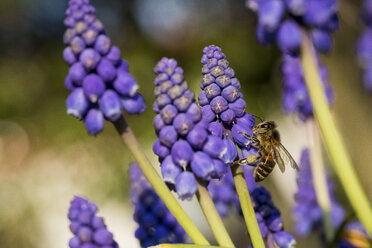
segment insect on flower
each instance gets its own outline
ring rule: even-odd
[[[256,137],[250,135],[246,133],[238,132],[243,135],[252,141],[251,145],[258,149],[258,156],[256,161],[260,161],[259,162],[254,171],[254,177],[256,182],[262,181],[271,173],[277,163],[282,173],[285,171],[285,165],[290,164],[291,167],[299,171],[299,168],[295,161],[290,154],[280,142],[280,135],[276,127],[277,127],[274,121],[264,121],[258,117],[262,121],[251,129],[253,133]],[[236,161],[235,164],[246,165],[248,162],[246,158]]]

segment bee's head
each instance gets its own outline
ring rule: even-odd
[[[275,122],[271,121],[265,121],[258,124],[252,128],[252,131],[255,135],[260,134],[265,134],[272,131],[272,130],[276,128],[276,126]]]

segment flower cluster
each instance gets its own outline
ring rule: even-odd
[[[256,35],[258,42],[263,45],[271,44],[275,42],[283,53],[283,61],[282,72],[284,77],[283,100],[283,107],[286,112],[291,113],[298,113],[300,118],[304,120],[313,115],[312,106],[304,82],[302,68],[299,57],[300,48],[304,32],[308,32],[311,37],[313,46],[313,53],[316,57],[316,50],[323,53],[329,53],[332,47],[332,39],[330,34],[338,29],[338,8],[336,0],[246,0],[247,7],[257,12],[258,20],[258,25]],[[318,60],[318,69],[322,75],[322,79],[329,104],[332,102],[332,91],[327,82],[327,70]]]
[[[261,233],[266,242],[268,247],[276,247],[285,248],[294,247],[296,243],[294,236],[288,232],[284,231],[283,222],[279,211],[272,201],[270,193],[264,187],[260,186],[254,182],[253,172],[253,168],[245,166],[244,168],[244,172],[250,192],[257,220],[258,221]]]
[[[235,187],[234,181],[232,175],[231,171],[228,167],[227,173],[220,179],[212,179],[208,186],[208,190],[212,198],[216,208],[218,212],[222,217],[226,217],[230,214],[233,207],[240,206],[239,201]]]
[[[300,58],[287,54],[283,54],[283,61],[281,69],[284,77],[284,81],[282,99],[282,105],[285,112],[290,113],[297,113],[300,119],[304,121],[313,116],[313,108],[307,90],[304,77]],[[326,67],[322,65],[320,61],[318,61],[318,68],[323,84],[324,89],[329,105],[331,105],[333,101],[333,92],[331,87],[328,82],[328,72]]]
[[[203,65],[202,71],[203,77],[200,86],[202,90],[198,97],[199,104],[202,106],[203,123],[216,135],[223,137],[228,149],[225,155],[227,164],[232,164],[237,157],[238,153],[234,142],[243,150],[251,150],[251,140],[241,134],[241,132],[253,135],[251,130],[255,123],[255,118],[246,112],[246,104],[240,91],[240,84],[238,80],[235,76],[234,70],[230,67],[225,55],[219,46],[211,45],[204,48],[201,62]]]
[[[311,169],[310,163],[309,152],[307,149],[303,149],[301,156],[300,165],[301,171],[299,171],[297,179],[298,186],[298,190],[295,196],[296,200],[296,205],[293,212],[296,222],[296,226],[295,228],[297,233],[302,236],[306,236],[318,228],[322,226],[322,211],[317,201]],[[327,177],[328,191],[331,202],[331,208],[330,215],[333,227],[336,229],[343,221],[345,217],[345,209],[337,201],[334,195],[334,188],[331,180]]]
[[[361,67],[363,68],[363,81],[365,89],[369,92],[372,92],[372,42],[371,44],[372,36],[372,0],[364,0],[362,6],[362,20],[366,27],[363,33],[359,39],[357,46],[357,55],[359,59]]]
[[[292,234],[284,231],[282,218],[278,209],[272,201],[270,193],[263,187],[255,183],[253,175],[253,167],[244,166],[244,172],[247,182],[247,186],[249,190],[253,204],[260,230],[263,237],[266,242],[268,247],[275,247],[274,243],[281,248],[293,247],[296,243]],[[220,215],[224,217],[228,215],[231,208],[235,206],[241,214],[241,209],[239,199],[238,199],[231,172],[229,172],[220,180],[212,180],[208,186],[208,189],[212,197],[218,211]]]
[[[193,92],[189,89],[186,81],[184,81],[182,68],[178,67],[175,59],[162,58],[155,67],[154,70],[157,75],[154,81],[155,87],[154,92],[156,99],[154,103],[154,110],[157,114],[153,122],[158,139],[154,142],[153,149],[154,153],[157,154],[161,163],[161,170],[164,181],[171,187],[175,189],[181,199],[191,199],[197,189],[197,183],[194,175],[203,180],[208,181],[212,178],[219,178],[226,173],[226,167],[225,163],[222,159],[227,150],[225,144],[221,138],[211,133],[203,123],[201,110],[195,101]]]
[[[135,208],[134,219],[139,225],[139,226],[135,233],[136,238],[140,241],[141,247],[147,247],[156,245],[162,243],[185,243],[186,239],[185,231],[179,224],[171,212],[167,208],[163,201],[159,197],[149,183],[137,164],[133,163],[130,167],[131,197],[131,201]]]
[[[338,18],[337,14],[338,8],[336,0],[246,0],[247,7],[257,12],[258,20],[258,25],[256,35],[258,42],[263,45],[267,45],[276,42],[278,46],[284,53],[297,54],[300,48],[302,37],[302,33],[301,28],[306,28],[310,33],[315,47],[318,51],[326,53],[330,51],[332,47],[332,40],[330,34],[338,29]]]
[[[71,203],[68,213],[68,217],[70,221],[70,230],[75,236],[69,240],[69,248],[119,248],[118,244],[114,241],[112,233],[108,231],[103,218],[104,217],[96,216],[98,209],[97,205],[81,197],[75,196]]]
[[[346,224],[348,225],[345,226],[339,242],[338,245],[339,248],[357,248],[366,247],[364,248],[371,247],[372,243],[370,237],[361,223],[357,221],[353,221]]]
[[[70,0],[64,23],[67,29],[64,35],[64,42],[67,46],[63,52],[63,57],[70,67],[69,72],[65,80],[65,85],[67,89],[72,91],[68,97],[66,102],[67,108],[67,113],[81,120],[84,120],[86,128],[90,134],[95,135],[104,129],[104,118],[110,121],[116,121],[122,114],[122,107],[130,114],[142,113],[145,109],[144,98],[137,92],[138,86],[136,81],[129,72],[128,62],[120,58],[120,51],[118,47],[112,45],[109,37],[105,35],[104,28],[100,20],[96,18],[94,7],[90,5],[89,0]]]

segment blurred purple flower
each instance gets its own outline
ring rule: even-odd
[[[312,104],[310,100],[304,80],[304,77],[301,63],[300,58],[292,56],[288,54],[283,54],[283,63],[281,69],[282,73],[284,77],[284,83],[282,101],[282,106],[286,113],[294,113],[299,115],[300,119],[304,121],[313,116],[313,111]],[[328,73],[326,68],[318,62],[318,68],[323,84],[324,90],[326,94],[328,102],[331,105],[333,101],[333,92],[331,87],[328,82]]]
[[[70,221],[70,229],[74,236],[69,242],[69,248],[119,248],[118,244],[114,241],[112,233],[108,231],[103,218],[99,216],[95,216],[98,209],[97,205],[81,197],[75,196],[71,202],[70,207],[68,213],[68,217]]]
[[[362,3],[361,14],[361,18],[365,26],[365,28],[360,37],[358,41],[356,50],[358,59],[361,67],[363,71],[363,75],[362,80],[363,80],[364,88],[370,93],[372,93],[372,41],[371,43],[372,35],[372,0],[364,0]]]
[[[134,205],[135,210],[134,215],[134,219],[139,225],[139,226],[135,233],[136,238],[140,241],[141,247],[147,247],[156,245],[162,243],[186,243],[186,233],[166,206],[156,193],[147,180],[138,165],[133,162],[130,167],[130,177],[131,187],[130,191],[132,204]]]
[[[116,47],[111,45],[111,40],[105,35],[103,24],[96,18],[94,6],[90,5],[89,0],[70,0],[66,13],[64,23],[67,29],[64,35],[64,42],[67,46],[63,52],[63,58],[70,66],[69,72],[66,78],[65,83],[66,88],[72,92],[68,97],[66,103],[67,113],[79,119],[84,121],[89,134],[95,135],[102,131],[104,127],[104,123],[103,118],[109,121],[116,121],[122,114],[123,107],[129,114],[137,114],[145,111],[145,104],[142,96],[137,92],[138,86],[135,79],[128,73],[128,63],[124,60],[120,60],[120,50]]]
[[[296,221],[296,225],[295,229],[298,235],[305,236],[309,235],[314,230],[316,230],[322,226],[322,211],[317,201],[311,169],[310,163],[309,152],[307,149],[303,149],[301,156],[300,165],[301,171],[299,171],[297,179],[298,186],[298,190],[295,196],[296,204],[293,210],[293,215]],[[331,208],[330,215],[333,226],[336,230],[341,224],[345,217],[345,210],[338,202],[335,196],[334,187],[332,181],[327,176],[328,191],[331,202]]]
[[[279,47],[284,53],[294,54],[298,53],[301,41],[301,29],[308,30],[311,32],[318,31],[323,32],[312,36],[317,50],[321,52],[329,52],[332,45],[330,34],[338,29],[338,20],[337,13],[338,9],[336,0],[264,0],[246,0],[246,6],[257,13],[258,18],[257,37],[258,42],[263,45],[271,44],[276,40]]]
[[[279,211],[272,201],[270,193],[263,187],[255,183],[253,175],[253,167],[244,166],[243,168],[248,187],[251,197],[261,233],[268,247],[276,247],[275,245],[281,248],[293,247],[296,243],[293,235],[284,231],[282,218]],[[230,169],[228,169],[228,173],[220,180],[211,180],[208,186],[208,189],[219,213],[222,217],[226,217],[231,212],[231,208],[235,206],[239,213],[242,214],[239,201],[234,184],[233,178]]]

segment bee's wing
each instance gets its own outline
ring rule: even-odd
[[[297,164],[293,158],[290,154],[280,142],[279,142],[277,146],[274,147],[275,151],[279,154],[279,157],[281,157],[281,161],[283,161],[285,166],[286,165],[289,164],[290,166],[298,171],[299,171],[299,168]],[[280,169],[280,166],[278,162],[279,167]]]
[[[275,147],[277,146],[272,146],[272,154],[276,163],[278,164],[279,168],[280,169],[283,174],[285,170],[285,162],[284,162],[282,157],[278,148]]]

